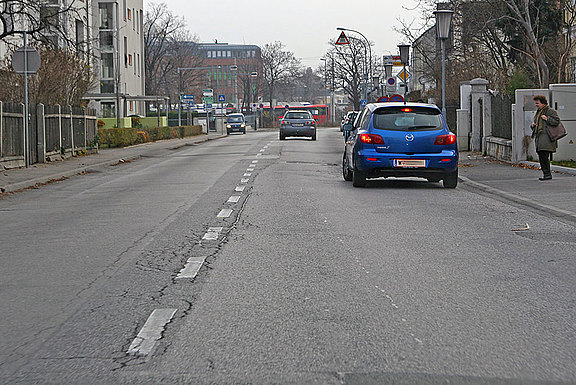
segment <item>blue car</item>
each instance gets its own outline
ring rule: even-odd
[[[347,181],[352,181],[354,187],[365,187],[369,178],[406,177],[420,177],[436,183],[442,180],[445,188],[456,188],[458,181],[458,155],[456,135],[449,131],[444,118],[436,105],[421,103],[394,103],[388,102],[369,104],[365,107],[353,125],[348,123],[343,126],[344,130],[350,132],[346,143],[342,166],[343,178]]]

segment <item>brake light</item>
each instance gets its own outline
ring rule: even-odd
[[[439,135],[436,139],[434,143],[436,145],[447,145],[454,144],[456,141],[456,135],[452,134],[444,135]]]
[[[402,108],[401,111],[404,112],[411,112],[414,111],[410,108]]]
[[[281,120],[281,125],[286,125],[290,123],[287,121]]]
[[[373,144],[384,144],[383,138],[379,135],[373,134],[361,134],[360,136],[360,140],[362,143]]]

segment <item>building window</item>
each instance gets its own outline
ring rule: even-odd
[[[113,48],[113,32],[111,31],[101,31],[100,34],[100,49],[103,50],[112,50]]]
[[[227,51],[227,57],[231,57],[231,51]]]
[[[128,20],[131,20],[131,10],[129,7],[127,10],[127,16]]]
[[[112,102],[102,102],[101,105],[101,109],[102,117],[107,118],[115,117],[115,104]]]
[[[101,56],[101,77],[104,78],[113,78],[114,76],[114,62],[113,53],[102,53]]]
[[[211,51],[207,51],[207,57],[210,58],[212,57],[212,52]]]
[[[112,80],[102,80],[100,83],[100,93],[113,93],[115,92],[114,87],[114,81]]]
[[[132,63],[132,54],[129,54],[128,57],[128,65],[130,65],[131,67]]]
[[[100,24],[99,29],[113,29],[113,3],[99,3],[99,20]]]
[[[129,102],[129,110],[132,111],[133,111],[133,102],[131,99]]]
[[[217,51],[217,57],[221,57],[222,55],[222,51]]]

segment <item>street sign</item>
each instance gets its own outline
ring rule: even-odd
[[[366,99],[362,99],[360,103],[361,107],[365,107],[367,105],[367,101]]]
[[[218,101],[221,102],[225,102],[225,95],[218,95]]]
[[[189,99],[193,100],[194,99],[194,95],[182,95],[182,98],[185,99]]]
[[[41,62],[40,56],[38,52],[35,48],[27,46],[19,48],[14,52],[13,57],[12,66],[15,72],[22,74],[35,74],[38,70],[40,66]],[[27,67],[25,69],[25,57],[26,55]]]
[[[384,65],[403,66],[403,64],[400,59],[400,56],[394,55],[384,55],[383,57],[383,61]]]
[[[203,89],[203,96],[208,97],[212,97],[213,95],[213,89]]]
[[[392,86],[395,85],[395,79],[392,77],[388,78],[387,81],[388,85]]]
[[[403,102],[404,100],[404,99],[401,95],[397,94],[390,96],[389,99],[390,102]]]
[[[211,96],[209,97],[203,97],[203,103],[210,104],[214,103],[213,102],[213,97]]]
[[[345,31],[342,31],[339,37],[335,43],[337,45],[345,45],[350,44],[350,43],[347,37],[344,32]]]
[[[388,102],[389,100],[388,96],[384,96],[380,97],[377,101],[378,102]]]
[[[405,82],[410,78],[411,74],[407,71],[403,69],[403,70],[398,73],[397,77],[403,81],[404,82]]]

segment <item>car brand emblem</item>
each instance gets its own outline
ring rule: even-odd
[[[414,135],[412,134],[407,134],[405,138],[406,140],[410,142],[414,140]]]

